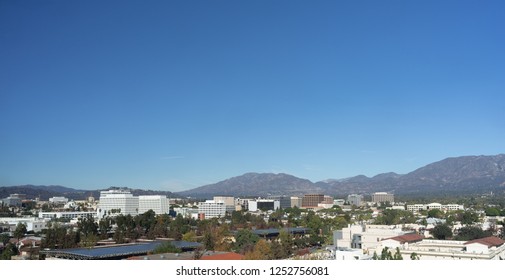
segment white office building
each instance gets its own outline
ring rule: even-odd
[[[142,214],[148,211],[148,210],[152,210],[154,211],[156,215],[164,214],[168,214],[169,212],[169,200],[166,196],[158,195],[147,195],[143,196],[139,196],[138,199],[138,214]]]
[[[222,201],[207,200],[204,202],[200,202],[198,205],[198,212],[199,214],[203,214],[205,219],[216,218],[224,217],[226,214],[226,206],[224,202]]]
[[[249,211],[254,212],[259,210],[266,211],[270,210],[274,211],[280,208],[280,202],[279,200],[267,199],[256,199],[258,200],[253,200],[249,201]]]
[[[352,205],[358,206],[358,207],[362,205],[363,197],[362,195],[355,194],[351,194],[347,196],[347,201]]]
[[[379,255],[383,248],[387,247],[393,252],[398,248],[404,260],[409,260],[414,253],[420,260],[499,260],[505,258],[505,241],[497,237],[493,236],[467,241],[445,240],[425,239],[419,238],[415,239],[409,238],[404,238],[404,236],[398,236],[393,238],[382,240],[380,245],[375,252]]]
[[[129,191],[119,190],[110,190],[106,191],[100,191],[100,197],[97,211],[100,218],[111,215],[128,215],[128,214],[133,216],[138,215],[139,202],[139,198],[132,195]]]
[[[69,201],[68,198],[62,197],[51,197],[53,198],[49,198],[49,202],[55,204],[65,204]]]
[[[404,232],[401,225],[349,225],[348,227],[340,230],[334,231],[333,237],[335,246],[339,248],[372,250],[379,246],[381,240],[397,236],[406,234],[411,232]]]
[[[48,219],[40,219],[36,217],[8,217],[6,218],[0,218],[0,228],[8,228],[10,232],[14,232],[16,228],[19,223],[25,224],[27,231],[39,232],[47,228]]]
[[[61,218],[68,219],[82,218],[92,216],[90,217],[97,218],[97,213],[95,212],[38,212],[38,217],[42,219],[57,219]]]
[[[431,203],[429,204],[415,204],[407,205],[406,207],[408,211],[417,212],[424,210],[429,210],[436,209],[445,211],[449,211],[464,210],[464,205],[452,204],[443,205],[439,203]]]

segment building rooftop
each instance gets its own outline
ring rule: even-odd
[[[89,260],[108,259],[118,259],[138,255],[142,255],[150,253],[158,246],[164,242],[159,241],[153,241],[155,242],[128,244],[103,247],[85,248],[61,249],[44,251],[45,255],[56,257],[72,259],[85,259]],[[202,245],[196,242],[176,241],[170,241],[176,247],[183,250],[192,250]]]
[[[398,241],[403,244],[404,243],[412,243],[422,241],[424,238],[424,236],[417,234],[407,234],[403,235],[397,236],[387,239],[390,239]]]
[[[201,260],[241,260],[245,259],[245,256],[237,253],[231,252],[223,252],[221,253],[217,253],[209,255],[205,255],[201,257]]]
[[[502,239],[494,236],[489,236],[491,237],[488,237],[472,240],[465,243],[464,242],[465,245],[469,244],[478,243],[485,245],[489,247],[493,247],[494,246],[498,247],[504,244],[505,242],[505,240]]]
[[[271,228],[269,229],[265,229],[253,230],[252,232],[257,235],[261,236],[272,235],[279,235],[281,230],[283,230],[289,233],[290,234],[306,234],[311,229],[307,228],[287,228],[281,229]]]

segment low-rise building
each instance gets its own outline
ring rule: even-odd
[[[7,218],[0,218],[0,224],[4,224],[5,226],[9,228],[9,231],[13,232],[19,223],[25,224],[27,231],[39,232],[47,228],[48,219],[42,219],[35,217],[11,217]]]
[[[402,226],[398,225],[348,225],[348,227],[335,231],[333,235],[334,245],[340,248],[372,250],[379,246],[381,241],[385,239],[409,233],[411,233],[411,231],[406,232],[402,230]]]
[[[464,210],[464,205],[452,204],[443,205],[439,203],[431,203],[429,204],[411,204],[406,206],[407,211],[418,212],[424,210],[428,210],[436,209],[444,211],[449,211]]]
[[[80,212],[40,212],[38,213],[38,217],[42,219],[61,219],[59,218],[67,219],[71,219],[89,217],[93,217],[95,220],[97,217],[97,213],[96,211],[90,212],[82,212],[78,211]]]
[[[65,204],[69,201],[68,198],[62,197],[51,197],[53,198],[49,198],[49,202],[55,204]]]
[[[398,248],[404,260],[408,260],[413,256],[421,260],[492,260],[505,259],[505,240],[493,236],[467,241],[444,240],[424,239],[420,238],[421,236],[410,237],[408,236],[400,236],[393,238],[381,241],[381,246],[376,249],[376,253],[380,253],[383,248],[388,247],[392,252]]]

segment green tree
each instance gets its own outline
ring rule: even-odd
[[[391,209],[387,209],[382,212],[382,214],[378,216],[375,223],[378,224],[391,225],[408,223],[412,223],[416,220],[412,212],[403,210]]]
[[[258,236],[247,229],[243,229],[239,231],[238,231],[236,235],[235,240],[236,240],[234,246],[235,251],[243,253],[247,251],[252,250],[254,245],[259,241],[259,237]]]
[[[10,237],[7,233],[3,233],[1,234],[0,235],[0,243],[5,246],[8,242],[9,244],[10,238]]]
[[[100,219],[99,223],[98,224],[98,230],[100,234],[100,238],[104,239],[108,238],[108,234],[112,227],[111,222],[111,218],[107,217]]]
[[[397,246],[394,256],[393,254],[393,260],[403,260],[403,258],[400,252],[400,250]]]
[[[18,253],[17,247],[13,244],[9,243],[10,244],[7,244],[0,255],[0,260],[11,260],[11,257],[17,255]]]
[[[483,231],[480,227],[469,226],[468,226],[460,228],[455,238],[457,240],[465,240],[465,241],[482,238],[486,237],[491,236],[490,232]]]
[[[444,213],[439,209],[432,209],[427,212],[427,216],[433,218],[437,218],[439,219],[444,217]]]
[[[246,253],[245,258],[249,260],[266,260],[271,259],[272,251],[270,246],[264,239],[260,239],[254,246],[253,250],[249,252]]]
[[[293,252],[293,248],[294,244],[292,235],[290,235],[287,231],[283,230],[280,230],[278,238],[278,242],[274,242],[275,244],[279,244],[280,245],[278,249],[280,251],[276,252],[277,254],[277,258],[286,258],[290,256]]]
[[[194,242],[196,241],[196,235],[194,231],[190,231],[188,232],[184,234],[183,233],[182,239],[183,241]]]
[[[494,207],[489,207],[485,209],[485,212],[486,216],[500,216],[500,210]]]
[[[18,223],[15,229],[14,233],[14,237],[17,238],[18,242],[23,237],[24,237],[27,232],[27,229],[25,224],[23,223]]]
[[[480,217],[479,216],[478,214],[472,211],[465,211],[461,213],[458,216],[459,222],[460,220],[462,224],[467,225],[471,225],[478,222]]]
[[[418,254],[414,252],[410,255],[410,259],[413,260],[420,260],[420,258]]]
[[[88,216],[79,219],[77,225],[77,230],[81,235],[85,236],[94,235],[96,236],[98,233],[98,224],[97,224],[92,216]]]
[[[431,231],[431,233],[435,239],[444,240],[449,239],[453,236],[452,229],[446,224],[437,224]]]
[[[176,247],[170,242],[164,242],[159,245],[153,250],[153,254],[172,253],[180,253],[182,252],[181,249],[180,249]]]

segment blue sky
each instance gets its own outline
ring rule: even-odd
[[[505,1],[285,1],[0,1],[0,186],[23,184],[51,184],[86,189],[122,186],[178,191],[216,182],[248,172],[283,172],[314,181],[365,174],[371,176],[384,172],[407,173],[429,163],[453,156],[505,153]]]

